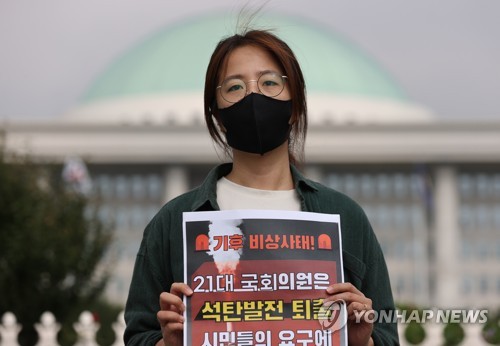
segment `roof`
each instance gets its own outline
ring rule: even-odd
[[[182,122],[191,117],[195,123],[203,118],[203,91],[206,69],[211,54],[219,40],[237,32],[235,22],[222,14],[211,14],[194,18],[166,27],[133,47],[112,63],[90,87],[79,105],[66,114],[66,120],[92,122],[123,122],[127,123],[146,122]],[[323,28],[305,20],[275,15],[260,17],[251,27],[271,29],[289,44],[299,60],[306,80],[311,124],[316,118],[322,121],[362,122],[371,121],[426,120],[430,118],[429,111],[410,102],[401,88],[380,65],[350,42]]]
[[[141,95],[169,91],[194,91],[203,89],[205,72],[211,54],[220,38],[234,34],[235,25],[226,16],[218,14],[190,19],[173,26],[166,27],[133,47],[110,65],[91,86],[82,100],[87,102],[99,99],[129,95]],[[380,98],[405,99],[403,91],[392,79],[381,66],[348,41],[310,22],[278,16],[260,18],[256,27],[274,28],[277,35],[285,40],[295,52],[305,75],[308,91],[313,92],[332,92],[339,94],[360,95]]]

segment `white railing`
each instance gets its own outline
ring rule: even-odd
[[[92,313],[85,311],[80,314],[78,321],[72,325],[78,336],[75,346],[98,346],[96,339],[96,334],[100,327],[99,323],[94,320]],[[40,318],[40,322],[35,324],[35,328],[38,334],[38,342],[35,346],[58,346],[57,335],[61,327],[51,312],[44,312]],[[21,329],[21,325],[17,321],[15,315],[10,312],[6,312],[2,317],[0,328],[0,346],[18,346],[18,335]],[[483,324],[463,324],[465,337],[460,346],[476,346],[489,345],[482,337],[482,330]],[[444,339],[443,332],[444,324],[431,323],[423,324],[426,334],[425,340],[419,345],[424,346],[439,346],[444,344]],[[125,328],[124,316],[122,311],[112,325],[115,335],[115,343],[111,346],[123,346],[123,335]],[[409,346],[410,344],[404,340],[404,332],[406,325],[400,323],[398,326],[401,346]]]
[[[426,336],[423,342],[418,345],[423,346],[440,346],[445,344],[445,340],[443,331],[445,324],[431,322],[423,324]],[[483,324],[477,323],[472,324],[466,324],[462,325],[465,335],[463,341],[458,345],[463,346],[485,346],[490,344],[485,341],[482,335]],[[398,328],[400,341],[400,346],[408,346],[412,345],[404,339],[404,333],[406,325],[402,324],[398,324]]]
[[[96,339],[96,334],[100,327],[99,323],[95,322],[92,312],[85,311],[81,313],[77,322],[72,325],[77,334],[77,340],[74,346],[98,346]],[[38,341],[36,346],[59,346],[57,339],[57,335],[61,327],[51,312],[45,312],[41,315],[40,322],[35,324],[35,328],[38,334]],[[7,312],[3,314],[0,326],[0,346],[19,346],[18,339],[18,335],[22,328],[18,323],[14,313]],[[125,328],[125,322],[123,312],[118,315],[117,319],[112,325],[115,335],[115,340],[112,346],[124,346],[123,335]]]

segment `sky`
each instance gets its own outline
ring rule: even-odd
[[[500,0],[415,0],[411,1],[391,0],[271,0],[266,2],[263,12],[286,14],[311,21],[343,37],[359,47],[387,70],[403,89],[411,100],[432,109],[440,120],[455,120],[500,119]],[[236,15],[245,3],[262,5],[262,1],[214,0],[171,1],[167,0],[0,0],[0,119],[35,119],[56,118],[78,104],[79,100],[95,79],[123,53],[161,29],[209,11]]]

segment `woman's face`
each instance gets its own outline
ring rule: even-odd
[[[284,73],[277,63],[269,53],[258,47],[249,45],[237,48],[228,56],[225,68],[221,73],[218,85],[229,79],[238,78],[245,82],[246,86],[246,94],[255,93],[259,93],[259,89],[257,85],[257,81],[261,75],[267,72],[272,72],[276,73],[281,77]],[[217,91],[217,104],[219,109],[226,108],[235,103],[229,102],[222,98],[220,88]],[[290,100],[290,94],[286,82],[282,92],[273,98],[281,100]]]

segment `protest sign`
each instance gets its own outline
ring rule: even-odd
[[[251,345],[255,346],[274,345],[346,345],[345,310],[322,306],[326,288],[333,283],[343,282],[340,218],[336,215],[302,212],[259,210],[229,210],[231,211],[193,212],[183,214],[184,248],[184,280],[194,291],[192,296],[185,299],[186,307],[184,333],[184,345],[201,346],[218,345]]]

